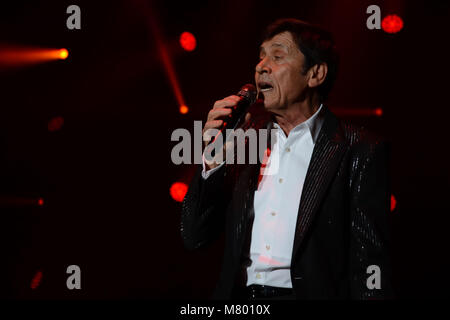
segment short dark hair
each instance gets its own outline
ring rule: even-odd
[[[319,26],[311,24],[301,20],[290,18],[286,18],[273,21],[265,30],[262,37],[262,42],[272,39],[274,36],[287,31],[291,33],[299,49],[305,57],[305,62],[303,68],[304,75],[312,67],[317,64],[323,63],[327,63],[328,71],[325,80],[318,88],[318,92],[321,102],[327,98],[330,91],[336,78],[339,58],[336,50],[334,41],[331,33]]]

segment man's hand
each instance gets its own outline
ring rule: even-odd
[[[221,100],[216,101],[211,109],[208,114],[207,120],[203,129],[203,139],[205,148],[213,137],[208,132],[209,129],[219,129],[222,125],[224,121],[232,112],[232,107],[236,105],[240,101],[240,97],[235,95],[231,95]],[[206,170],[212,169],[216,167],[220,164],[216,160],[218,159],[214,159],[211,161],[205,161]],[[223,155],[226,155],[226,150],[231,147],[232,147],[232,143],[224,143]],[[248,122],[250,118],[250,113],[246,113],[244,124]]]

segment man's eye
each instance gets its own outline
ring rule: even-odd
[[[273,56],[274,60],[279,60],[283,57],[279,56],[274,56],[274,58]]]

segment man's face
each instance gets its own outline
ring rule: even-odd
[[[262,43],[260,50],[260,60],[255,69],[255,81],[259,92],[263,93],[264,99],[264,105],[267,110],[276,113],[277,110],[286,109],[291,105],[302,100],[304,91],[307,86],[307,76],[303,74],[303,66],[305,58],[294,41],[290,32],[284,32],[274,36],[273,38]]]

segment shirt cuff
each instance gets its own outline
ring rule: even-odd
[[[219,169],[226,163],[224,162],[223,162],[216,167],[208,170],[206,170],[206,167],[205,162],[206,164],[204,153],[202,156],[202,164],[203,168],[202,173],[202,178],[205,180],[212,174]]]

